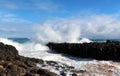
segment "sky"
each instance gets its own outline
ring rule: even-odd
[[[51,27],[59,25],[60,26],[65,25],[70,26],[68,25],[73,24],[76,26],[80,26],[81,33],[81,37],[94,38],[120,38],[119,33],[120,33],[119,28],[120,30],[120,15],[119,17],[120,11],[120,0],[0,0],[0,37],[27,37],[29,38],[34,36],[36,31],[36,27],[40,25],[39,29],[40,28],[45,25],[51,24],[52,25]],[[58,28],[57,28],[58,30],[60,29]]]

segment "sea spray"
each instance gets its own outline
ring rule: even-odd
[[[63,42],[76,43],[77,41],[77,43],[81,41],[79,41],[80,39],[81,31],[80,30],[80,26],[74,25],[75,24],[66,25],[68,24],[62,25],[58,25],[48,24],[44,24],[42,25],[38,25],[36,31],[37,29],[37,34],[36,32],[37,36],[36,34],[37,37],[34,37],[41,43],[56,42],[60,43]]]
[[[38,58],[46,60],[50,60],[59,62],[68,64],[69,65],[77,67],[79,64],[79,60],[77,61],[74,58],[71,59],[71,58],[63,56],[63,55],[56,53],[52,53],[47,46],[45,46],[46,43],[51,42],[56,42],[63,43],[61,42],[75,43],[79,43],[90,42],[90,40],[86,38],[82,39],[80,39],[81,33],[80,26],[76,24],[72,23],[66,24],[68,23],[62,24],[64,25],[60,24],[55,25],[53,24],[46,24],[46,23],[42,25],[38,25],[37,30],[36,28],[37,33],[36,31],[36,36],[33,36],[36,38],[34,38],[29,42],[23,43],[19,43],[6,38],[0,38],[0,41],[6,44],[12,45],[16,47],[17,49],[18,51],[19,49],[19,54],[24,56]],[[77,62],[78,62],[77,64],[76,62]]]
[[[58,61],[56,62],[64,63],[68,65],[73,66],[79,69],[80,68],[83,66],[78,66],[84,62],[84,60],[81,62],[82,59],[76,58],[69,56],[64,56],[60,54],[56,53],[52,53],[47,46],[45,46],[46,43],[51,42],[57,42],[61,43],[62,42],[75,43],[79,43],[90,42],[90,40],[86,38],[80,39],[81,34],[80,27],[75,24],[65,24],[63,25],[59,24],[55,26],[52,24],[44,24],[42,25],[38,25],[37,30],[36,28],[37,32],[35,38],[34,38],[29,42],[23,43],[19,43],[9,39],[5,38],[0,38],[0,41],[6,44],[12,45],[16,47],[17,49],[18,51],[19,49],[19,54],[24,56],[38,58],[45,60]],[[86,60],[85,63],[87,62]]]
[[[60,54],[56,53],[51,53],[53,52],[49,50],[49,48],[42,44],[33,42],[22,43],[22,44],[6,38],[0,38],[0,42],[4,42],[3,43],[15,46],[19,52],[19,54],[25,56],[29,57],[33,58],[31,57],[38,58],[46,60],[50,60],[59,62],[67,64],[72,66],[76,66],[80,64],[79,63],[75,63],[81,61],[81,60],[82,59],[69,56],[64,56]],[[77,58],[77,61],[76,60]],[[83,60],[84,62],[84,59]]]

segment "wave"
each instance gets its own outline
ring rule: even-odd
[[[65,24],[67,25],[55,24],[57,25],[51,24],[45,24],[41,25],[38,25],[36,29],[34,30],[37,30],[35,38],[35,40],[38,40],[36,41],[44,44],[50,42],[55,42],[59,43],[63,42],[72,43],[80,43],[87,42],[91,42],[91,40],[90,40],[86,38],[85,38],[81,40],[80,41],[81,36],[81,32],[80,27],[79,25],[69,24],[70,25]]]
[[[79,26],[75,26],[71,24],[69,25],[63,25],[61,28],[61,25],[55,25],[57,26],[45,24],[43,26],[39,26],[38,30],[36,34],[38,35],[34,37],[36,38],[33,38],[30,42],[20,43],[14,41],[6,38],[0,38],[0,42],[4,42],[2,43],[7,44],[15,46],[16,48],[19,52],[19,54],[27,57],[32,57],[41,59],[51,61],[55,61],[66,64],[72,66],[73,66],[78,69],[85,69],[83,65],[85,65],[89,63],[90,63],[94,62],[88,59],[87,60],[85,59],[77,58],[69,56],[63,56],[62,54],[54,53],[50,50],[49,49],[45,44],[49,42],[57,42],[62,43],[60,42],[76,43],[81,43],[88,42],[88,43],[92,41],[86,38],[84,38],[80,39],[81,33],[80,28]]]
[[[0,38],[0,42],[4,42],[2,43],[15,46],[17,50],[22,50],[22,44],[15,42],[14,41],[7,38]]]
[[[20,43],[19,43],[7,38],[0,38],[0,42],[4,42],[2,43],[7,44],[15,46],[18,51],[19,49],[19,54],[24,56],[29,57],[39,58],[45,60],[58,61],[56,62],[64,63],[68,65],[73,66],[77,68],[81,68],[80,64],[84,63],[85,62],[86,64],[86,60],[83,59],[71,57],[72,56],[64,56],[60,54],[56,53],[52,53],[47,46],[45,46],[46,43],[51,42],[59,42],[59,43],[63,42],[74,43],[79,43],[90,42],[92,41],[86,38],[84,38],[80,39],[81,34],[80,27],[78,26],[76,26],[72,24],[68,25],[63,25],[61,28],[61,25],[55,25],[57,26],[45,24],[41,26],[40,26],[36,29],[37,31],[35,38],[33,38],[30,42]],[[80,61],[82,60],[82,62]]]

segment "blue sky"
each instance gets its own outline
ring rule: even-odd
[[[33,28],[34,28],[36,24],[40,24],[41,25],[49,21],[53,22],[54,24],[56,23],[52,21],[64,19],[68,22],[69,22],[69,20],[72,22],[79,19],[80,19],[81,22],[83,17],[85,22],[86,21],[91,20],[91,19],[96,20],[92,18],[97,18],[99,20],[98,18],[99,17],[104,16],[101,18],[105,19],[107,19],[102,22],[109,20],[112,20],[111,21],[110,23],[112,23],[114,21],[117,27],[120,26],[118,22],[116,21],[119,21],[120,5],[120,0],[0,0],[0,37],[32,37],[34,34]],[[82,36],[85,37],[89,37],[91,38],[96,36],[100,36],[105,37],[106,34],[100,33],[94,34],[94,32],[88,33],[90,34],[85,34],[88,30],[86,32],[82,31]],[[115,31],[116,33],[115,38],[120,38],[116,35],[118,35],[119,31]],[[108,30],[113,25],[111,24],[111,26],[106,29]],[[101,21],[97,21],[99,22],[93,24],[97,24]],[[108,32],[109,35],[112,32]],[[95,31],[98,32],[99,32],[99,30]],[[74,19],[73,21],[70,20]],[[99,25],[96,25],[96,27],[98,26]],[[84,26],[80,27],[83,28]],[[92,21],[90,23],[92,24]],[[94,25],[91,26],[95,27],[94,26]],[[100,28],[98,27],[99,28],[95,28],[96,29]],[[113,20],[110,19],[115,19]],[[103,25],[105,24],[100,24]],[[59,21],[55,21],[57,22]],[[106,30],[105,31],[106,33]]]

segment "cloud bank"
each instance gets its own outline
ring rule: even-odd
[[[107,39],[111,38],[109,39],[118,38],[119,40],[120,36],[119,37],[120,29],[119,31],[120,27],[120,23],[119,16],[111,15],[94,15],[92,16],[86,20],[87,19],[83,20],[84,29],[83,27],[82,32],[83,35],[81,35],[86,37],[93,38],[103,38]]]

